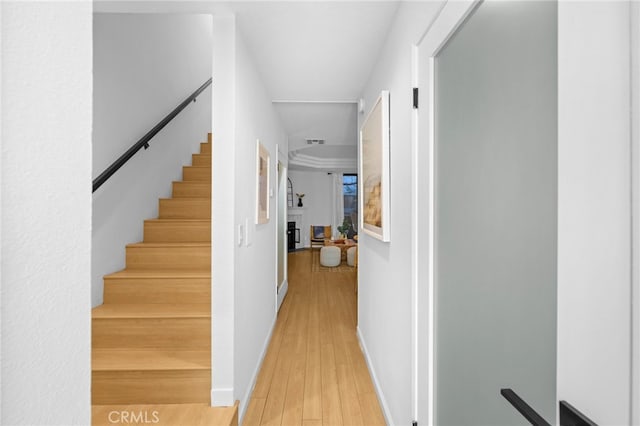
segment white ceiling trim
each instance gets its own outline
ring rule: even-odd
[[[327,170],[336,169],[355,169],[357,166],[357,160],[354,158],[323,158],[301,154],[296,151],[289,151],[289,166],[293,165],[311,168]]]
[[[273,100],[272,103],[283,103],[304,104],[358,104],[359,100]]]

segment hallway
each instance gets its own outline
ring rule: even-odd
[[[309,251],[289,253],[289,289],[277,319],[275,329],[242,425],[381,425],[385,423],[365,361],[359,346],[356,334],[357,300],[354,291],[355,274],[350,272],[311,272]]]

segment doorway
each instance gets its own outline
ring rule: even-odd
[[[429,240],[429,247],[417,254],[429,260],[417,268],[418,284],[424,276],[429,288],[418,287],[417,333],[429,337],[418,341],[415,369],[418,373],[416,411],[427,410],[429,423],[441,425],[510,425],[529,424],[501,394],[501,389],[511,389],[548,421],[556,420],[557,202],[557,5],[553,2],[463,2],[446,7],[417,50],[418,79],[422,99],[430,99],[427,116],[420,118],[418,131],[426,133],[431,142],[428,150],[421,150],[417,163],[430,164],[428,178],[416,169],[417,182],[429,182],[428,188],[418,188],[419,210],[426,213],[416,238]]]
[[[501,389],[511,389],[548,420],[555,419],[556,357],[557,202],[557,5],[552,2],[483,2],[440,51],[435,60],[435,160],[434,261],[435,309],[435,423],[441,425],[514,425],[528,423],[500,394]]]

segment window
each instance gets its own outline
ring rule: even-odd
[[[344,174],[343,179],[344,212],[344,219],[352,224],[353,233],[357,232],[358,222],[358,178],[357,174]]]

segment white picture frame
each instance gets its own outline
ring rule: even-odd
[[[365,233],[384,242],[390,242],[390,108],[389,104],[390,98],[389,91],[382,91],[378,98],[367,115],[360,130],[359,141],[359,151],[360,161],[359,165],[360,185],[359,196],[360,230]]]
[[[270,207],[269,193],[270,183],[270,155],[267,149],[257,139],[256,146],[256,224],[263,224],[268,223],[270,219],[269,215]]]

